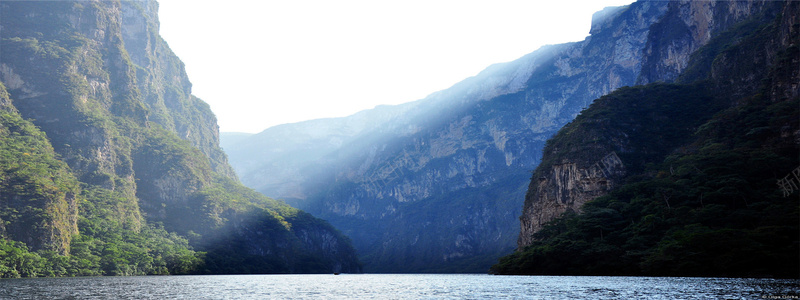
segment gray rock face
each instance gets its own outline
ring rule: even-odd
[[[704,46],[717,34],[744,20],[762,13],[766,16],[774,15],[776,6],[774,2],[756,1],[670,1],[668,10],[660,20],[651,26],[641,60],[641,72],[636,84],[644,84],[654,82],[672,82],[678,80],[689,67],[690,59],[700,47]],[[606,194],[617,185],[626,173],[623,162],[615,155],[607,156],[596,164],[571,158],[565,158],[563,153],[546,153],[554,157],[562,157],[560,162],[542,171],[546,176],[532,179],[521,218],[521,230],[518,242],[518,249],[522,249],[534,242],[533,234],[540,230],[544,224],[558,217],[566,211],[580,212],[582,206],[588,201]],[[752,78],[761,78],[769,57],[774,55],[777,48],[760,50],[753,57],[752,62],[736,62],[747,70],[738,74],[716,74],[713,67],[709,72],[716,81],[725,83],[725,90],[741,91],[731,96],[753,94],[761,82]],[[729,68],[730,62],[718,62]],[[624,148],[624,142],[618,141],[618,147]],[[598,168],[604,172],[597,172]]]
[[[518,241],[518,248],[521,249],[532,243],[534,233],[540,230],[544,224],[558,217],[568,211],[580,212],[583,204],[599,196],[604,195],[614,188],[625,174],[625,167],[622,161],[615,152],[611,152],[600,160],[591,165],[583,165],[575,162],[571,162],[554,165],[547,176],[532,179],[529,195],[533,197],[532,201],[526,201],[520,221],[522,226]]]
[[[229,259],[237,251],[258,255],[265,252],[257,249],[273,249],[273,257],[260,257],[244,266],[227,265],[212,272],[235,272],[231,268],[253,272],[325,272],[329,269],[350,272],[360,272],[354,250],[348,240],[327,223],[241,186],[221,149],[216,119],[206,103],[191,95],[191,86],[182,63],[158,34],[157,1],[95,1],[6,1],[0,3],[0,44],[0,80],[8,83],[8,90],[0,88],[0,109],[18,111],[22,118],[28,119],[45,133],[47,141],[77,179],[76,186],[63,205],[73,219],[62,222],[59,244],[53,248],[66,254],[70,236],[76,233],[77,201],[114,201],[112,209],[96,209],[119,219],[107,222],[137,233],[146,222],[161,223],[166,230],[192,237],[194,245],[211,249],[208,254],[225,247],[216,258]],[[220,234],[222,225],[238,230],[223,233],[227,240],[210,238]],[[54,220],[51,210],[30,213]],[[84,194],[78,194],[77,181],[81,181]],[[239,244],[219,242],[237,240]]]
[[[3,4],[3,54],[0,60],[0,79],[9,82],[8,89],[15,100],[14,105],[24,118],[35,119],[34,123],[46,132],[54,148],[76,173],[81,181],[97,185],[131,195],[135,193],[132,165],[128,159],[129,151],[120,146],[123,142],[111,138],[115,134],[96,117],[86,112],[91,109],[106,110],[137,123],[144,122],[145,115],[129,100],[139,96],[137,91],[128,84],[132,78],[131,67],[117,50],[121,43],[116,26],[119,22],[118,5],[96,6],[84,6],[60,1],[49,7],[45,5],[13,5]],[[61,28],[70,28],[83,34],[86,39],[71,46],[79,49],[83,55],[79,58],[67,59],[67,50],[62,47],[43,42],[61,34]],[[43,44],[50,52],[46,55],[37,55],[32,49],[40,48]],[[37,35],[42,42],[34,38],[18,39]],[[81,88],[66,89],[71,84]],[[51,9],[57,9],[59,13],[53,13]],[[114,181],[114,175],[122,180]]]
[[[382,106],[344,118],[314,120],[298,123],[275,126],[255,135],[239,138],[227,136],[229,143],[224,147],[230,158],[231,165],[241,174],[243,183],[268,195],[290,199],[307,199],[309,191],[301,184],[307,180],[308,172],[328,155],[360,137],[396,120],[405,113],[409,112],[416,107],[413,103],[399,106]]]
[[[644,51],[643,67],[637,84],[645,84],[658,81],[671,82],[675,80],[687,66],[691,54],[704,45],[716,34],[743,20],[761,12],[771,1],[698,1],[683,0],[679,1],[671,1],[669,11],[663,20],[651,28],[651,36]]]
[[[491,66],[479,74],[421,100],[400,106],[381,107],[344,118],[312,121],[274,127],[227,148],[232,163],[244,183],[272,197],[280,198],[325,219],[350,236],[366,264],[364,270],[383,272],[485,271],[499,256],[514,249],[519,227],[517,220],[531,171],[539,163],[544,142],[593,100],[620,87],[633,84],[638,77],[650,27],[666,12],[667,2],[642,0],[627,7],[607,9],[595,15],[590,36],[585,41],[544,47],[513,62]],[[293,137],[287,144],[282,137]]]
[[[158,34],[159,26],[157,13],[158,3],[154,1],[123,1],[121,5],[121,32],[125,48],[129,55],[132,63],[136,66],[137,85],[143,102],[149,110],[149,120],[154,122],[173,132],[179,137],[190,142],[207,156],[212,167],[219,174],[235,179],[235,173],[227,162],[227,157],[219,146],[219,130],[215,116],[206,103],[190,94],[192,85],[187,76],[183,62],[174,54],[166,43]]]

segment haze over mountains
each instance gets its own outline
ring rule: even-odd
[[[316,120],[273,127],[230,146],[226,150],[243,183],[267,195],[278,198],[330,221],[352,239],[368,270],[384,272],[485,271],[501,255],[514,249],[519,228],[517,219],[531,170],[538,164],[544,142],[594,99],[624,85],[632,85],[637,78],[641,61],[641,50],[646,46],[648,29],[666,10],[666,2],[641,2],[628,7],[609,8],[595,15],[590,37],[581,42],[544,47],[513,62],[494,65],[475,76],[421,100],[397,106],[383,106],[344,118]]]
[[[0,3],[0,117],[0,250],[0,277],[233,273],[255,273],[360,272],[360,266],[349,240],[323,221],[241,186],[219,145],[217,121],[207,104],[191,94],[191,86],[182,63],[158,34],[157,1],[4,1]]]
[[[496,274],[537,274],[729,277],[776,277],[797,278],[800,273],[800,211],[797,185],[800,181],[800,11],[800,2],[676,2],[671,4],[666,18],[651,28],[651,32],[684,32],[688,34],[671,34],[649,45],[645,52],[649,54],[640,81],[662,80],[666,82],[623,88],[597,100],[547,142],[542,163],[535,170],[526,197],[517,252],[501,259],[491,270]],[[675,62],[674,57],[691,57],[685,66]]]
[[[589,37],[579,42],[546,46],[514,61],[494,65],[474,76],[420,100],[393,106],[381,106],[346,117],[285,124],[251,134],[219,134],[216,119],[206,103],[194,96],[183,64],[158,34],[157,1],[0,1],[0,235],[0,277],[190,274],[388,272],[487,272],[499,274],[538,274],[796,277],[800,268],[800,207],[796,203],[800,180],[800,1],[638,1],[627,6],[607,8],[594,15]]]
[[[742,21],[760,14],[769,5],[759,1],[725,2],[639,1],[628,6],[608,8],[595,14],[589,36],[585,41],[544,47],[515,61],[491,66],[479,74],[421,100],[400,105],[379,107],[344,118],[322,119],[277,126],[228,144],[225,149],[242,182],[260,192],[285,201],[329,221],[353,240],[367,271],[374,272],[484,272],[499,256],[517,249],[520,224],[517,218],[531,179],[531,172],[540,163],[545,142],[594,100],[621,87],[660,81],[672,82],[690,65],[693,55],[713,37]],[[549,217],[536,222],[545,223],[566,210],[559,208],[537,211]],[[764,18],[758,24],[769,24],[772,19]]]

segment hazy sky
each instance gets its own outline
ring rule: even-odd
[[[259,132],[271,126],[319,118],[346,116],[382,104],[396,104],[417,100],[476,74],[491,64],[514,60],[545,45],[583,40],[588,34],[593,13],[605,7],[629,4],[634,0],[562,0],[558,1],[454,0],[395,1],[307,0],[264,1],[244,0],[160,0],[160,34],[185,64],[195,95],[209,103],[223,132]]]

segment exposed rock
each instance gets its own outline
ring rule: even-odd
[[[762,79],[766,78],[779,51],[792,51],[786,40],[766,35],[757,47],[732,47],[753,36],[753,31],[773,26],[776,15],[783,11],[797,10],[797,4],[766,1],[673,1],[663,18],[651,27],[644,55],[639,83],[660,81],[689,83],[702,80],[711,82],[701,92],[712,91],[726,95],[729,102],[725,105],[738,105],[732,100],[757,94],[763,86]],[[592,141],[569,149],[552,149],[544,154],[546,160],[556,160],[553,164],[539,166],[535,174],[543,174],[538,178],[532,178],[521,219],[521,231],[518,241],[518,250],[522,250],[534,241],[534,235],[545,224],[557,218],[563,213],[569,211],[579,212],[584,203],[607,193],[616,186],[627,173],[625,168],[615,168],[609,173],[588,172],[590,167],[596,170],[598,165],[593,166],[584,158],[599,155],[598,151],[608,151],[612,148],[622,152],[655,153],[653,148],[657,141],[648,141],[650,149],[631,149],[630,139],[644,131],[656,132],[656,128],[639,128],[638,134],[635,127],[643,125],[631,121],[627,129],[605,128],[607,137],[602,145]],[[792,63],[774,65],[774,67],[795,75],[783,75],[782,78],[797,78],[798,71],[785,69]],[[799,21],[778,22],[792,28]],[[707,47],[702,53],[697,49],[714,42],[714,47]],[[617,157],[611,165],[623,166]],[[750,29],[725,31],[738,26]],[[660,110],[653,109],[651,113],[653,119]],[[787,32],[786,27],[782,27],[777,32]],[[780,91],[792,90],[782,85]],[[593,122],[604,122],[602,118],[596,118]],[[660,122],[670,119],[662,115]],[[565,128],[569,133],[576,128]],[[796,17],[797,13],[784,14]],[[786,94],[782,99],[790,98]]]
[[[230,178],[235,178],[235,171],[228,165],[226,155],[219,146],[219,131],[216,118],[206,103],[190,94],[192,85],[187,76],[183,62],[174,54],[163,39],[158,35],[159,27],[157,12],[159,3],[153,1],[123,1],[121,7],[121,33],[125,42],[124,46],[130,56],[131,61],[136,67],[137,84],[143,100],[150,112],[150,120],[173,132],[181,138],[189,141],[206,155],[215,171]]]
[[[544,224],[558,217],[567,211],[580,212],[583,204],[599,196],[604,195],[614,188],[626,174],[624,164],[614,151],[592,165],[579,166],[573,162],[553,165],[546,177],[533,178],[528,192],[531,199],[525,201],[525,206],[520,218],[521,228],[518,243],[518,248],[523,248],[533,242],[533,234],[541,229]]]
[[[12,1],[0,2],[0,50],[0,79],[10,81],[8,93],[2,88],[0,102],[3,111],[11,111],[34,124],[10,119],[15,125],[8,132],[24,128],[23,140],[0,139],[0,148],[34,141],[38,143],[32,150],[43,152],[31,174],[50,174],[46,179],[9,181],[0,173],[0,214],[4,219],[0,231],[1,237],[27,243],[32,251],[52,249],[66,255],[80,212],[86,222],[79,223],[81,234],[100,243],[116,243],[121,241],[107,241],[108,236],[130,239],[135,243],[152,238],[140,230],[149,224],[148,228],[171,235],[168,239],[186,243],[186,238],[216,260],[209,267],[211,272],[304,272],[361,271],[354,250],[347,239],[327,223],[277,201],[265,197],[240,185],[218,144],[218,127],[208,105],[191,95],[191,85],[181,62],[158,35],[157,3],[153,1]],[[117,270],[111,261],[107,269],[95,271],[109,275],[132,274],[126,270]],[[166,266],[133,271],[164,274]],[[236,251],[256,255],[245,265]],[[17,202],[34,203],[27,211],[18,210]],[[14,176],[28,174],[13,168],[2,171]],[[183,245],[189,260],[201,260]],[[104,227],[113,234],[98,233],[93,227]],[[27,197],[15,197],[7,192],[15,189]],[[148,250],[144,255],[161,255]],[[223,228],[243,230],[222,232]],[[15,157],[13,150],[4,157]],[[178,273],[193,270],[179,268]]]
[[[690,59],[691,54],[704,45],[716,34],[743,20],[759,13],[766,8],[772,7],[771,2],[766,0],[754,1],[701,1],[681,0],[679,1],[670,1],[669,10],[663,20],[653,26],[650,32],[651,36],[645,49],[641,74],[636,84],[644,84],[658,81],[671,82],[675,80],[687,66]]]
[[[643,1],[597,14],[589,37],[585,41],[544,47],[515,61],[491,66],[477,75],[418,101],[399,106],[376,108],[350,117],[276,126],[240,142],[227,151],[243,182],[267,195],[279,198],[326,219],[348,235],[365,258],[365,270],[386,272],[485,271],[499,255],[515,248],[518,224],[513,216],[520,213],[520,204],[532,169],[539,163],[541,150],[546,140],[596,98],[635,81],[641,68],[641,51],[645,46],[649,28],[666,11],[667,2]],[[315,127],[339,128],[362,117],[378,121],[361,129],[317,139],[308,124],[321,124]],[[300,141],[286,144],[281,136],[290,136]]]

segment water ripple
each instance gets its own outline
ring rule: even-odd
[[[800,280],[765,279],[617,277],[547,276],[500,276],[464,274],[370,274],[346,275],[252,275],[109,277],[9,279],[0,280],[0,298],[5,299],[355,299],[713,299],[800,299]]]

